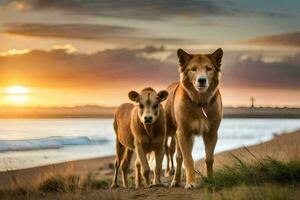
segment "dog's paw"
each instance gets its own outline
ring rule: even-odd
[[[176,181],[173,180],[171,183],[170,187],[173,188],[181,186],[180,185],[180,183]]]
[[[196,184],[194,183],[188,183],[185,185],[185,189],[195,189],[196,188]]]

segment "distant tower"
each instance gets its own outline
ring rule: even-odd
[[[255,98],[253,97],[250,98],[251,103],[251,107],[254,108],[255,106]]]

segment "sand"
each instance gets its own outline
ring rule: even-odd
[[[12,177],[16,177],[19,185],[26,186],[35,186],[48,177],[55,175],[86,175],[90,173],[96,174],[100,177],[110,177],[113,172],[113,168],[114,156],[106,157],[91,159],[74,161],[26,169],[16,170],[8,172],[0,172],[0,188],[9,188],[12,184]],[[267,142],[246,147],[239,148],[221,153],[215,155],[215,163],[214,167],[217,168],[225,164],[229,164],[233,162],[233,154],[245,160],[250,160],[258,158],[263,158],[269,156],[280,160],[297,159],[299,160],[300,156],[300,130],[289,133],[280,135],[275,135],[273,139]],[[204,160],[195,162],[195,166],[205,175],[204,164]],[[164,189],[166,193],[170,189]],[[165,179],[165,181],[170,181],[170,177],[169,179]],[[185,190],[179,189],[181,192]]]

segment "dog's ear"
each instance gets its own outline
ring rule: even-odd
[[[138,102],[139,98],[139,93],[135,91],[130,91],[128,94],[129,99],[134,102]]]
[[[217,71],[221,71],[221,65],[223,54],[223,50],[220,48],[215,51],[215,52],[210,55],[211,60],[213,61]]]
[[[185,68],[187,64],[190,60],[192,57],[192,55],[188,54],[188,53],[181,49],[179,49],[177,50],[177,54],[179,61],[179,63],[181,71],[183,71]]]
[[[161,102],[167,99],[169,93],[165,90],[163,90],[159,92],[158,91],[158,95],[157,93],[160,102]]]

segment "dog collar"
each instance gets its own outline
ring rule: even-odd
[[[207,120],[208,117],[206,108],[210,105],[208,104],[210,104],[215,101],[215,94],[208,103],[198,103],[198,106],[200,106],[203,114]]]
[[[202,112],[206,119],[207,118],[208,118],[207,114],[203,106],[201,107],[202,111]]]

